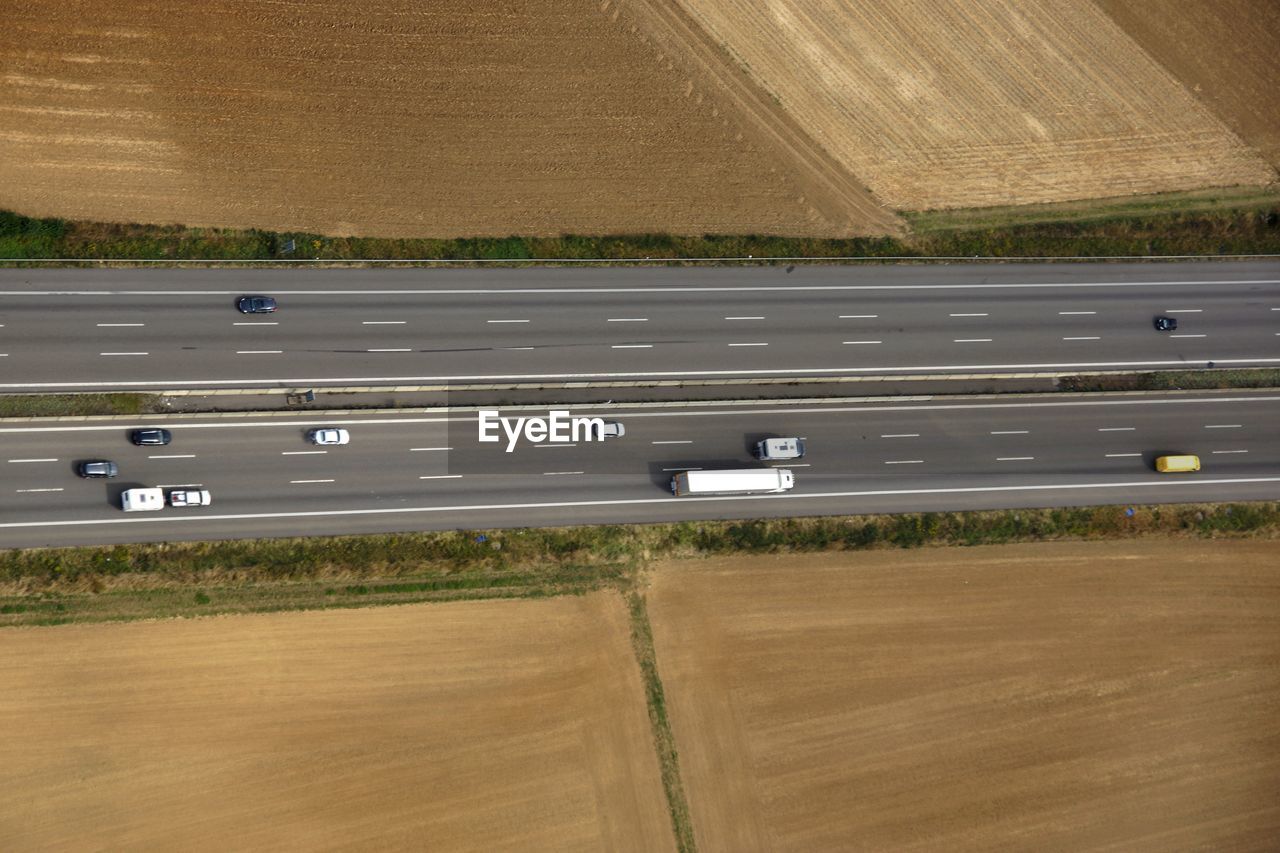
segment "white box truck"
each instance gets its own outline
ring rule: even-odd
[[[135,488],[123,491],[121,498],[123,510],[127,512],[142,511],[154,511],[162,509],[165,505],[165,498],[162,488]]]
[[[696,470],[677,473],[671,482],[671,489],[676,496],[697,495],[723,495],[769,493],[782,493],[794,487],[794,478],[792,470],[780,468],[758,468],[754,469],[711,470]]]

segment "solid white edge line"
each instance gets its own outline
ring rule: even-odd
[[[273,290],[279,295],[419,295],[558,294],[719,292],[944,290],[1127,288],[1280,284],[1280,279],[1242,279],[1220,278],[1146,281],[972,283],[958,284],[777,285],[654,287],[508,288],[403,289],[393,290],[360,289],[352,290]],[[240,294],[239,290],[106,290],[91,291],[10,291],[0,296],[224,296]],[[763,257],[759,258],[682,258],[683,262],[703,260],[721,264],[727,260],[747,261],[840,260],[866,260],[859,257],[802,258],[790,257]],[[99,263],[114,261],[138,263],[135,259],[20,258],[3,260],[22,263],[59,262]],[[462,262],[455,259],[387,259],[356,259],[348,262],[362,264],[382,262],[397,264],[418,261],[453,264]],[[162,259],[155,263],[208,265],[209,259]],[[963,257],[940,256],[931,258],[913,257],[899,258],[913,263],[923,260],[972,260],[971,256]],[[1120,256],[1143,261],[1155,257],[1160,260],[1184,259],[1190,256]],[[566,263],[566,258],[523,259],[522,262]],[[623,259],[575,259],[584,263],[619,262]],[[1275,255],[1246,255],[1241,257],[1275,259]],[[1063,260],[1036,256],[1019,260]],[[1014,259],[990,256],[993,262],[1006,262]],[[247,259],[242,263],[263,264],[262,259]],[[321,259],[320,263],[342,262],[343,259]],[[283,259],[280,263],[297,263],[301,260]],[[511,260],[497,260],[493,263],[510,264]],[[1100,258],[1111,262],[1117,257]],[[880,262],[895,258],[881,257]]]
[[[9,389],[106,387],[110,388],[155,387],[179,388],[183,387],[231,385],[244,386],[273,385],[351,385],[462,382],[576,381],[613,379],[777,376],[852,375],[882,374],[891,376],[933,372],[990,372],[1097,369],[1132,367],[1188,366],[1186,359],[1124,362],[1067,362],[1047,363],[925,366],[755,369],[735,370],[653,371],[553,374],[494,374],[374,377],[287,377],[196,380],[161,380],[94,382],[83,381],[19,383],[0,383],[0,388]],[[1211,359],[1218,366],[1280,364],[1280,358]]]
[[[695,496],[497,504],[300,511],[268,513],[172,515],[145,518],[117,517],[96,519],[23,522],[0,522],[0,529],[90,526],[113,524],[180,523],[267,519],[438,513],[507,510],[560,509],[611,506],[630,506],[711,502],[773,500],[804,500],[873,497],[895,497],[923,495],[986,494],[1022,492],[1101,490],[1125,488],[1179,488],[1280,483],[1278,477],[1160,479],[1112,483],[1046,484],[1036,485],[955,487],[935,489],[908,489],[736,496]]]

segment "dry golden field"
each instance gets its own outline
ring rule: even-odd
[[[625,607],[615,592],[575,598],[481,602],[35,629],[5,629],[0,643],[0,791],[0,850],[158,849],[669,850],[674,844]]]
[[[1273,850],[1280,833],[1280,563],[1274,542],[1174,542],[1132,541],[708,560],[658,567],[648,597],[657,655],[699,851],[777,850]]]
[[[841,235],[893,231],[896,219],[838,168],[778,154],[778,136],[736,109],[697,62],[677,63],[614,2],[410,0],[162,3],[155,0],[38,0],[8,7],[0,34],[0,206],[30,215],[389,236],[551,235],[638,232]]]
[[[1141,4],[1126,0],[1094,0],[1130,36],[1190,90],[1247,143],[1259,150],[1273,166],[1280,166],[1280,63],[1275,60],[1280,42],[1280,4],[1272,0],[1145,0]]]
[[[1091,0],[995,0],[980,3],[949,0],[677,0],[829,153],[893,208],[920,209],[1037,203],[1219,186],[1269,183],[1276,175],[1255,152],[1245,147],[1213,113],[1145,52]],[[1275,41],[1247,41],[1221,63],[1224,80],[1251,62],[1274,65]],[[1128,5],[1131,17],[1177,19],[1184,5],[1172,1]],[[1208,39],[1181,48],[1213,47]],[[1269,122],[1273,132],[1280,121],[1272,109]],[[1264,4],[1232,0],[1232,7]]]

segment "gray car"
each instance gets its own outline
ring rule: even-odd
[[[82,462],[78,465],[78,475],[83,478],[115,478],[118,474],[118,468],[115,462],[107,460],[91,460]]]

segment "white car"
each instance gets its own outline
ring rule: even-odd
[[[346,429],[336,428],[317,428],[309,431],[306,436],[310,442],[316,445],[328,446],[333,445],[347,445],[351,439],[349,433]]]
[[[169,505],[176,507],[207,506],[211,505],[211,493],[207,490],[191,489],[193,490],[174,490],[169,492]]]
[[[608,438],[622,438],[625,434],[625,429],[622,423],[614,421],[604,421],[599,428],[593,426],[593,433],[595,440],[601,441]]]

